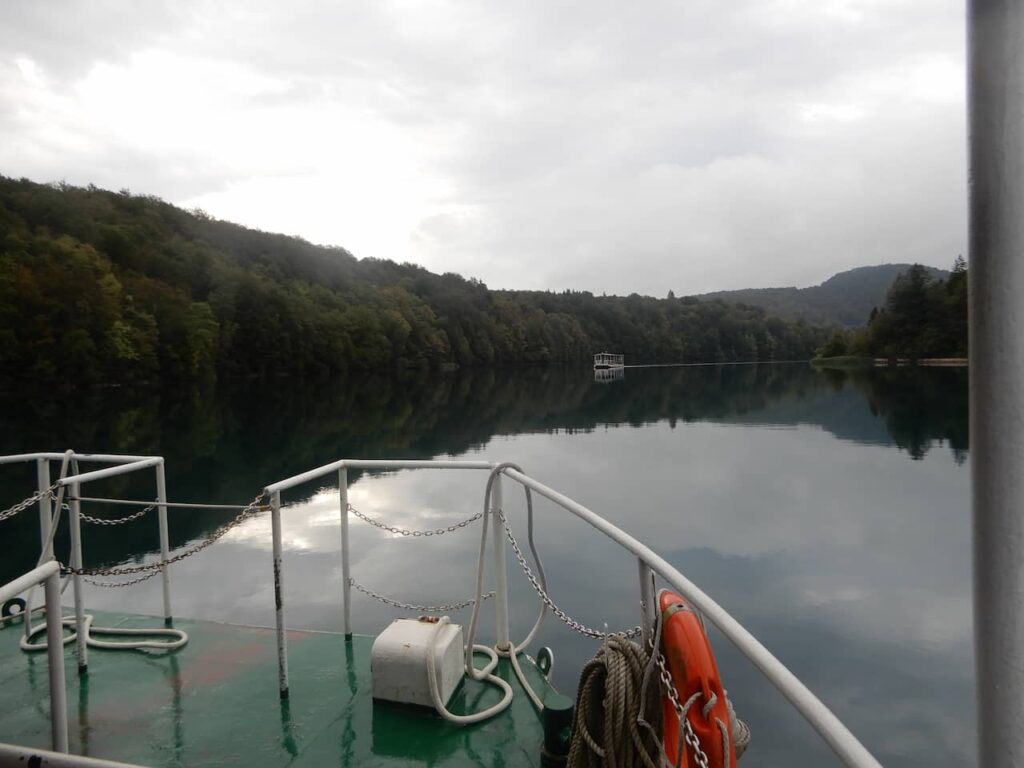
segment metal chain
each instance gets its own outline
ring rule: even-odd
[[[58,482],[45,489],[38,491],[24,500],[0,512],[0,522],[15,516],[39,501],[46,496],[53,497],[53,492],[60,486]]]
[[[108,568],[86,568],[76,569],[60,563],[62,572],[78,575],[99,576],[119,576],[153,572],[183,560],[203,550],[224,536],[228,532],[256,514],[263,511],[265,507],[261,504],[267,494],[263,491],[232,520],[217,530],[201,543],[174,556],[165,561],[161,560],[147,564],[132,566],[116,566]]]
[[[473,605],[476,601],[471,599],[458,603],[434,606],[420,605],[405,603],[388,598],[373,591],[351,578],[349,584],[366,595],[385,604],[402,609],[420,611],[426,613],[438,613],[457,610]],[[496,595],[493,590],[481,596],[482,602]]]
[[[603,632],[591,628],[575,620],[557,606],[536,578],[515,538],[505,517],[503,510],[498,510],[499,517],[503,525],[506,535],[521,568],[535,591],[547,606],[561,621],[580,634],[595,639],[603,639],[613,636],[631,638],[639,636],[641,632],[640,625],[628,630],[613,632]]]
[[[83,576],[83,580],[88,583],[98,587],[109,588],[120,588],[132,586],[141,583],[150,579],[157,575],[160,571],[154,570],[138,578],[120,582],[109,582],[99,581]]]
[[[666,666],[664,656],[661,652],[660,647],[655,641],[653,631],[647,642],[655,656],[659,671],[659,677],[661,684],[675,711],[678,721],[683,724],[683,731],[685,743],[692,749],[695,760],[701,768],[708,768],[709,758],[703,750],[698,737],[689,721],[686,710],[679,699],[674,682]]]
[[[157,507],[157,503],[145,507],[138,512],[129,515],[121,518],[98,518],[80,513],[79,517],[84,522],[100,525],[111,526],[128,523],[145,515]]]
[[[388,532],[404,536],[421,537],[437,536],[451,533],[464,528],[482,517],[483,512],[478,512],[469,518],[447,527],[429,530],[409,530],[387,525],[370,517],[349,504],[348,510],[368,524]]]

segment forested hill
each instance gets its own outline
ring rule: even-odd
[[[180,209],[155,198],[0,177],[0,378],[95,383],[189,379],[217,376],[311,375],[343,371],[408,367],[583,362],[602,349],[624,353],[631,362],[655,362],[808,359],[829,334],[820,328],[772,317],[760,308],[691,299],[594,296],[585,292],[554,293],[497,291],[454,274],[436,275],[417,266],[354,256],[344,249],[316,246],[297,238],[260,232]]]
[[[700,299],[743,303],[764,308],[767,312],[789,319],[801,318],[810,323],[854,327],[863,325],[874,308],[883,306],[888,292],[898,277],[910,268],[911,264],[884,264],[857,268],[836,274],[819,285],[806,288],[791,287],[722,291],[700,295]],[[933,279],[946,279],[950,273],[933,267],[926,267],[928,272]]]

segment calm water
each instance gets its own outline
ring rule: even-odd
[[[888,766],[973,765],[973,735],[966,374],[958,369],[820,374],[804,365],[630,370],[622,381],[595,383],[589,371],[468,372],[430,379],[345,381],[311,386],[286,380],[229,392],[118,392],[43,400],[38,392],[2,398],[0,453],[65,449],[164,454],[172,500],[245,502],[263,485],[343,456],[403,458],[450,457],[512,461],[646,541],[732,612],[832,707]],[[553,596],[564,609],[591,626],[630,627],[638,618],[635,561],[567,514],[539,500],[539,540]],[[213,547],[176,567],[173,584],[175,615],[272,625],[269,519],[246,522]],[[376,591],[414,602],[446,602],[470,597],[479,528],[429,540],[395,537],[353,521],[353,576]],[[337,489],[313,486],[287,493],[285,578],[289,622],[295,626],[340,629]],[[351,503],[367,513],[405,528],[435,528],[468,517],[482,506],[483,473],[420,471],[352,475]],[[826,747],[723,637],[712,635],[726,684],[755,738],[748,761],[755,765],[834,764]],[[154,559],[156,519],[151,516],[125,527],[86,531],[86,565]],[[34,566],[39,529],[32,513],[1,524],[0,581]],[[580,665],[597,647],[549,618],[540,639],[555,650],[555,683],[571,693]],[[128,590],[87,589],[88,605],[146,613],[160,612],[159,580]],[[230,518],[230,513],[171,512],[172,544],[180,549]],[[528,629],[537,603],[511,557],[513,622],[519,635]],[[25,497],[34,483],[33,470],[7,467],[0,471],[0,506]],[[356,594],[355,631],[379,631],[396,613]],[[90,492],[152,498],[151,478],[98,483]],[[506,497],[516,528],[524,531],[521,499],[507,483]]]

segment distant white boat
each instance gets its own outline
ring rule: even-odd
[[[603,352],[594,355],[594,360],[593,365],[594,369],[624,368],[624,356],[620,354],[615,354]]]

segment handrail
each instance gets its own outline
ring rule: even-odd
[[[44,766],[48,768],[144,768],[136,764],[132,764],[92,757],[56,752],[34,748],[0,743],[0,766],[10,766],[14,768],[25,768],[25,766]]]
[[[57,481],[60,486],[70,486],[120,475],[151,467],[155,467],[163,463],[163,457],[151,457],[139,459],[109,467],[66,477]],[[80,458],[75,453],[74,458]]]
[[[880,764],[829,708],[758,640],[721,606],[654,551],[583,505],[515,469],[505,467],[500,473],[553,502],[586,522],[638,558],[641,564],[640,572],[642,593],[649,596],[648,569],[660,575],[669,585],[691,601],[761,672],[790,702],[819,734],[845,765],[855,768],[880,768]],[[287,657],[281,560],[281,491],[319,478],[337,471],[341,498],[342,552],[345,581],[345,633],[350,635],[348,585],[347,485],[346,468],[383,469],[432,468],[493,469],[499,465],[491,462],[442,460],[361,460],[343,459],[266,486],[264,491],[271,496],[272,530],[274,541],[274,574],[281,697],[288,697]],[[503,547],[496,546],[496,557],[503,552]],[[499,593],[503,591],[503,583],[495,585]],[[496,570],[496,578],[501,579],[501,568]],[[496,519],[496,535],[500,527]],[[499,635],[501,619],[499,610]]]
[[[53,751],[66,753],[68,749],[68,737],[64,661],[63,628],[60,594],[60,570],[56,560],[51,560],[0,587],[0,603],[43,583],[45,596],[48,666],[51,707],[51,736]],[[24,622],[31,622],[31,613],[25,612]]]
[[[52,521],[60,516],[60,508],[52,515],[50,491],[55,487],[61,488],[56,498],[68,509],[67,519],[70,530],[72,546],[72,568],[81,568],[83,563],[80,529],[81,484],[152,468],[155,474],[156,488],[156,503],[159,531],[164,621],[170,627],[172,616],[170,585],[170,574],[167,564],[170,558],[170,541],[167,514],[167,498],[164,459],[160,456],[79,453],[70,450],[63,452],[38,452],[0,456],[0,465],[34,461],[37,466],[37,482],[39,497],[40,531],[43,550],[40,560],[52,555]],[[76,643],[79,671],[83,672],[87,669],[88,643],[86,637],[82,577],[76,572],[72,577],[78,639]],[[76,474],[61,477],[52,485],[50,478],[50,461],[62,460],[62,467],[71,467]],[[103,463],[113,465],[86,472],[78,472],[78,462]],[[67,503],[62,499],[66,487],[70,492]],[[31,606],[31,592],[26,605]]]
[[[483,461],[435,460],[370,460],[342,459],[265,486],[264,490],[268,495],[292,488],[344,468],[373,469],[466,469],[489,470],[496,466],[492,463]]]
[[[75,458],[83,462],[112,463],[118,464],[129,463],[147,459],[160,458],[155,456],[141,455],[104,454],[92,454],[76,453]],[[39,452],[37,453],[16,454],[0,456],[0,464],[5,464],[31,461],[40,459],[53,460],[61,460],[65,454],[61,452]]]
[[[819,699],[780,661],[727,611],[651,549],[586,507],[528,476],[513,469],[504,469],[503,474],[550,500],[578,517],[636,556],[685,597],[733,643],[791,703],[829,745],[844,764],[858,768],[880,768],[880,764],[829,708]]]

